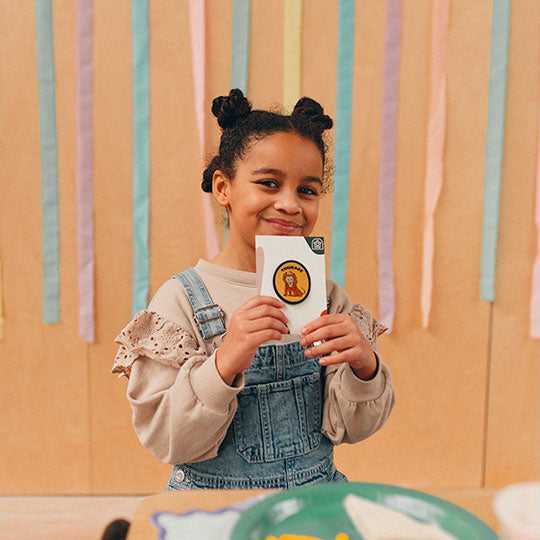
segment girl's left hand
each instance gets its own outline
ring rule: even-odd
[[[322,356],[319,363],[324,366],[348,362],[355,373],[360,379],[368,380],[374,376],[377,368],[377,360],[374,352],[367,340],[360,331],[350,316],[346,314],[328,314],[322,316],[306,325],[301,331],[303,335],[299,344],[306,347],[316,342],[323,342],[305,350],[306,357],[311,357],[322,355],[329,355],[334,352],[331,356]]]

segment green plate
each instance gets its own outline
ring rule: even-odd
[[[334,540],[339,533],[347,534],[350,540],[363,540],[347,516],[342,504],[343,498],[350,493],[364,497],[389,508],[403,513],[422,522],[438,524],[442,529],[454,535],[460,540],[497,540],[498,536],[483,522],[465,510],[449,502],[423,492],[386,484],[352,483],[332,483],[293,489],[280,492],[265,499],[244,512],[234,528],[231,540],[265,540],[270,534],[278,538],[282,535],[291,534],[310,536],[323,540]]]

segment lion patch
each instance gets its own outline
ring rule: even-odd
[[[283,301],[289,304],[298,304],[308,297],[311,287],[311,281],[309,273],[305,266],[294,260],[287,260],[279,265],[274,273],[273,280],[274,289],[279,298]]]

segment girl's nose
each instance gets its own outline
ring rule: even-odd
[[[301,210],[301,208],[296,192],[291,192],[284,190],[279,193],[274,203],[275,210],[279,210],[292,215],[299,213]]]

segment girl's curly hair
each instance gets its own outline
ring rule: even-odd
[[[214,99],[212,105],[212,112],[217,119],[222,131],[218,154],[212,158],[203,174],[202,188],[204,192],[212,193],[212,183],[214,172],[219,169],[230,179],[234,178],[237,160],[241,159],[252,142],[277,132],[292,132],[314,142],[321,152],[324,172],[323,191],[327,191],[330,183],[329,178],[332,171],[326,160],[327,147],[323,139],[323,133],[333,127],[333,120],[325,114],[320,104],[311,98],[303,97],[296,104],[291,115],[284,115],[274,111],[258,110],[253,110],[251,105],[240,89],[232,89],[228,96],[221,96]]]

